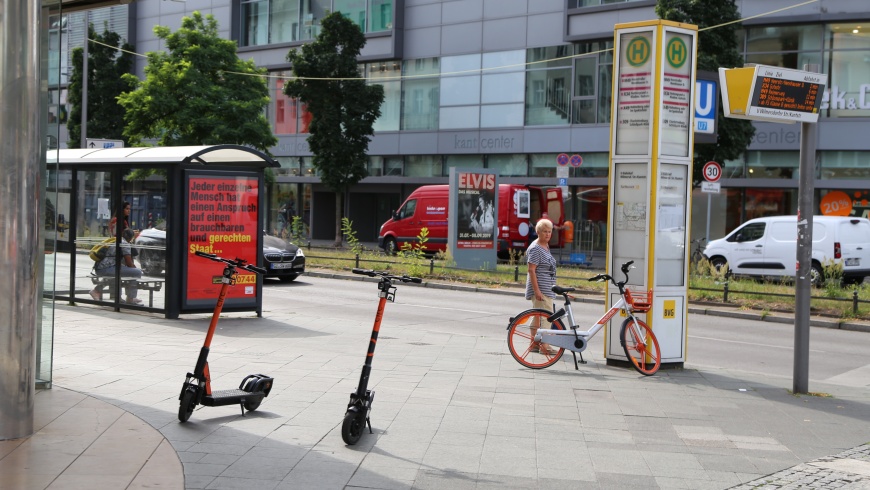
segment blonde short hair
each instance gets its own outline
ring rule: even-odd
[[[536,233],[540,234],[542,230],[546,230],[553,231],[553,223],[549,219],[543,218],[538,221],[535,227]]]

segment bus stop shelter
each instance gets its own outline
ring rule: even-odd
[[[255,265],[263,266],[262,248],[265,195],[265,169],[280,165],[267,155],[251,148],[234,145],[208,146],[64,149],[48,152],[45,234],[47,267],[55,266],[54,285],[46,284],[45,291],[57,301],[107,305],[117,310],[133,309],[164,313],[166,318],[178,318],[179,314],[211,312],[216,303],[223,264],[195,256],[197,250],[231,258],[241,258]],[[225,300],[224,311],[254,311],[260,316],[262,312],[262,277],[242,271]],[[135,231],[132,247],[133,262],[144,274],[139,278],[122,277],[119,253],[123,229],[129,227]],[[89,257],[90,249],[109,238],[109,253],[118,258],[113,274],[95,271],[96,262]],[[136,290],[136,301],[130,301],[130,290]]]

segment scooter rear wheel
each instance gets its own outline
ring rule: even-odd
[[[346,412],[342,426],[342,437],[345,443],[349,445],[355,445],[361,437],[364,429],[366,425],[364,412]]]
[[[180,399],[180,405],[178,415],[180,422],[184,423],[189,419],[196,405],[196,387],[188,386],[183,389]]]
[[[243,405],[246,411],[253,411],[257,409],[260,405],[261,404],[261,400],[246,400]]]

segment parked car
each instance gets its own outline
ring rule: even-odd
[[[305,267],[305,259],[304,252],[296,245],[275,236],[264,234],[263,241],[263,266],[267,271],[265,277],[273,277],[285,282],[292,282],[300,275],[304,273]],[[166,230],[162,228],[151,228],[141,231],[134,241],[134,245],[138,252],[138,259],[142,270],[147,275],[155,275],[164,271],[166,266]]]
[[[710,241],[704,251],[704,256],[718,269],[726,264],[734,274],[760,277],[794,277],[796,273],[797,255],[797,216],[772,216],[749,220],[724,238]],[[824,282],[824,266],[829,263],[838,263],[843,265],[842,283],[847,284],[858,284],[870,275],[870,220],[865,218],[830,216],[813,216],[811,280],[817,287]]]

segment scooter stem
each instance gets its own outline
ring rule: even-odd
[[[225,298],[229,287],[232,283],[235,272],[234,268],[227,266],[224,270],[223,274],[221,290],[213,313],[204,344],[204,348],[209,348],[223,307]]]
[[[362,371],[359,385],[357,391],[358,396],[364,397],[367,390],[367,386],[370,375],[373,356],[375,349],[382,319],[387,300],[386,295],[382,295],[379,300],[376,316],[374,322],[372,333],[364,365]]]

